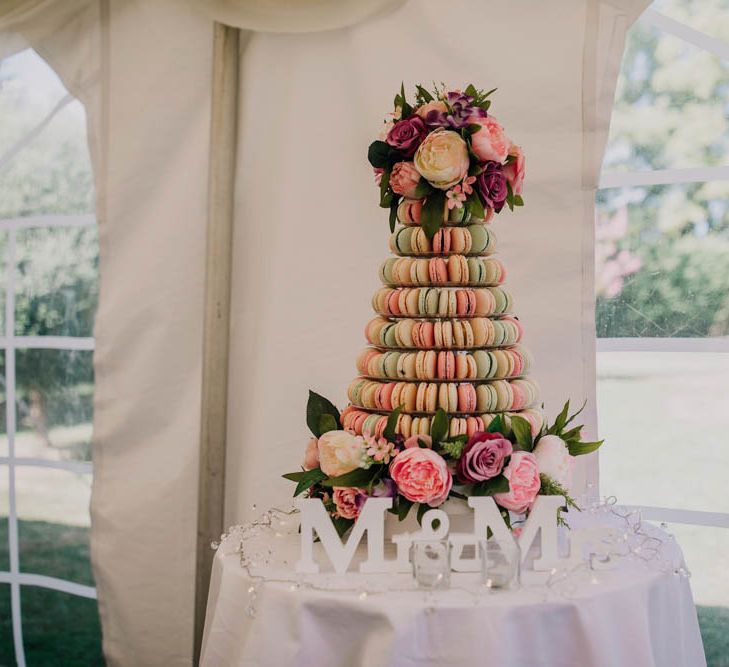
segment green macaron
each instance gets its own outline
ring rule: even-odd
[[[486,280],[484,275],[485,271],[483,263],[479,258],[473,257],[469,257],[467,261],[469,280],[469,284],[477,285],[481,284]]]
[[[484,350],[477,350],[472,353],[477,367],[477,378],[487,378],[491,377],[493,370],[493,359],[490,353]]]

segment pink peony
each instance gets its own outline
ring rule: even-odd
[[[514,194],[521,194],[525,175],[525,157],[520,147],[512,143],[509,150],[509,155],[514,156],[515,159],[508,164],[504,166],[504,174],[511,187]]]
[[[404,445],[405,449],[420,447],[420,442],[424,443],[428,449],[432,448],[432,439],[430,435],[412,435],[405,440]]]
[[[355,519],[358,517],[362,507],[368,496],[360,489],[353,487],[335,487],[333,493],[333,501],[336,507],[337,514],[341,517],[347,519]]]
[[[495,502],[508,510],[518,513],[523,513],[531,506],[537,495],[541,485],[537,461],[532,453],[521,451],[516,451],[511,456],[509,463],[503,470],[503,475],[509,480],[510,488],[509,492],[494,494]]]
[[[569,453],[566,443],[562,439],[555,435],[545,435],[540,438],[534,448],[533,453],[537,462],[540,472],[547,475],[561,485],[568,489],[571,485],[572,465],[571,467],[572,458]]]
[[[500,433],[476,432],[468,441],[457,463],[457,478],[463,483],[476,483],[490,479],[500,474],[503,470],[505,459],[512,454],[513,448],[512,443]]]
[[[305,470],[310,470],[319,467],[319,459],[318,442],[317,438],[313,437],[308,441],[305,453],[304,460],[302,465]]]
[[[397,121],[387,133],[386,142],[402,153],[406,157],[411,159],[420,144],[428,133],[422,118],[416,115],[414,115],[404,120]]]
[[[421,176],[412,162],[398,162],[393,167],[390,178],[390,186],[394,192],[408,198],[414,198],[416,189],[420,180]]]
[[[473,151],[481,162],[491,161],[502,162],[507,158],[510,145],[510,141],[506,136],[502,127],[492,116],[484,117],[473,116],[469,119],[469,123],[481,125],[481,129],[471,135],[471,143]]]
[[[399,493],[411,501],[430,505],[435,508],[446,500],[452,486],[452,476],[445,460],[431,449],[415,447],[402,450],[390,464],[390,475],[397,486]]]

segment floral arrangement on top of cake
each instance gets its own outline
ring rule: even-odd
[[[418,84],[414,106],[408,103],[403,86],[394,101],[394,111],[387,120],[379,138],[369,146],[368,158],[375,171],[380,190],[380,206],[390,209],[389,221],[392,232],[398,217],[398,207],[403,207],[413,219],[421,224],[428,237],[432,238],[439,229],[446,213],[450,221],[463,222],[470,217],[487,220],[507,206],[511,209],[524,203],[521,193],[524,176],[524,157],[520,147],[509,140],[499,122],[488,113],[491,103],[488,98],[496,89],[485,92],[469,84],[463,91],[434,87],[432,92]]]
[[[283,475],[297,484],[294,493],[322,499],[341,535],[351,527],[368,497],[393,497],[393,511],[402,521],[414,507],[418,517],[449,500],[462,503],[470,496],[492,496],[508,525],[512,516],[528,514],[538,495],[563,495],[568,506],[577,507],[570,495],[572,458],[595,451],[603,442],[583,442],[581,426],[574,425],[568,402],[551,425],[545,422],[537,383],[528,376],[532,357],[522,345],[523,327],[513,311],[513,297],[503,286],[507,270],[495,256],[496,238],[488,224],[495,213],[523,205],[524,155],[506,136],[502,127],[489,113],[489,94],[469,85],[463,91],[437,88],[432,93],[418,85],[414,107],[407,102],[403,87],[395,99],[394,117],[386,122],[381,139],[371,144],[367,155],[379,178],[381,205],[390,209],[390,249],[395,256],[385,260],[378,271],[383,284],[371,301],[376,315],[364,328],[368,346],[356,359],[358,375],[348,387],[349,404],[341,413],[330,401],[310,391],[306,419],[313,436],[308,444],[302,470]]]

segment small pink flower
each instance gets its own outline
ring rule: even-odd
[[[355,519],[358,517],[362,507],[367,498],[366,494],[360,489],[353,487],[334,487],[333,500],[336,507],[337,514],[341,517],[347,519]]]
[[[445,460],[438,454],[431,449],[421,448],[406,448],[394,458],[390,465],[390,475],[397,486],[399,493],[410,501],[427,504],[434,508],[441,505],[447,498],[452,486],[452,475]]]
[[[539,491],[541,484],[537,462],[533,454],[522,451],[516,451],[511,456],[509,463],[503,470],[503,475],[509,480],[510,488],[508,492],[494,494],[493,499],[503,508],[521,514],[531,507]]]
[[[388,442],[384,437],[378,437],[367,432],[364,436],[365,443],[367,448],[366,453],[377,463],[382,463],[387,464],[398,453],[393,443]]]
[[[462,188],[463,192],[467,195],[471,195],[474,191],[472,186],[477,180],[475,176],[467,176],[462,183]]]
[[[466,199],[466,195],[462,191],[461,185],[457,185],[447,191],[446,195],[447,199],[447,206],[449,210],[456,208],[463,208],[463,203]]]
[[[374,173],[375,183],[379,186],[381,181],[384,170],[383,168],[373,168]]]

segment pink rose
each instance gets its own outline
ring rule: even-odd
[[[500,474],[503,470],[505,459],[512,454],[513,448],[512,443],[500,433],[476,432],[468,441],[457,463],[457,474],[458,480],[465,484],[476,483],[490,479]]]
[[[504,174],[511,187],[514,194],[521,194],[522,190],[525,173],[525,157],[520,147],[512,143],[508,154],[516,158],[508,164],[504,166]]]
[[[432,450],[418,447],[405,449],[399,453],[391,463],[389,469],[391,477],[397,486],[398,492],[411,501],[430,505],[435,508],[446,500],[452,486],[452,475],[444,459]]]
[[[412,435],[405,440],[404,445],[405,449],[420,447],[420,442],[424,443],[428,449],[432,448],[432,439],[430,435]]]
[[[522,451],[516,451],[512,455],[509,463],[503,471],[504,476],[509,480],[510,488],[509,492],[494,494],[493,498],[496,503],[508,510],[518,513],[523,513],[533,504],[541,485],[537,463],[533,454]]]
[[[313,437],[308,441],[305,453],[304,460],[302,465],[305,470],[310,470],[319,467],[319,459],[318,442],[317,438]]]
[[[390,178],[390,186],[394,192],[408,198],[414,198],[416,189],[421,177],[420,173],[416,169],[412,162],[398,162],[393,167]]]
[[[335,487],[333,493],[333,501],[336,507],[337,514],[341,517],[347,519],[356,519],[359,515],[362,507],[368,496],[358,488],[350,487]]]
[[[503,129],[496,119],[490,116],[483,118],[477,116],[473,116],[469,119],[469,123],[481,125],[481,129],[471,135],[471,141],[472,149],[481,162],[490,161],[503,162],[507,157],[510,145],[510,141],[506,136]]]
[[[406,158],[411,158],[422,141],[428,133],[422,118],[416,115],[413,115],[404,120],[397,121],[387,133],[386,142],[401,152]]]

